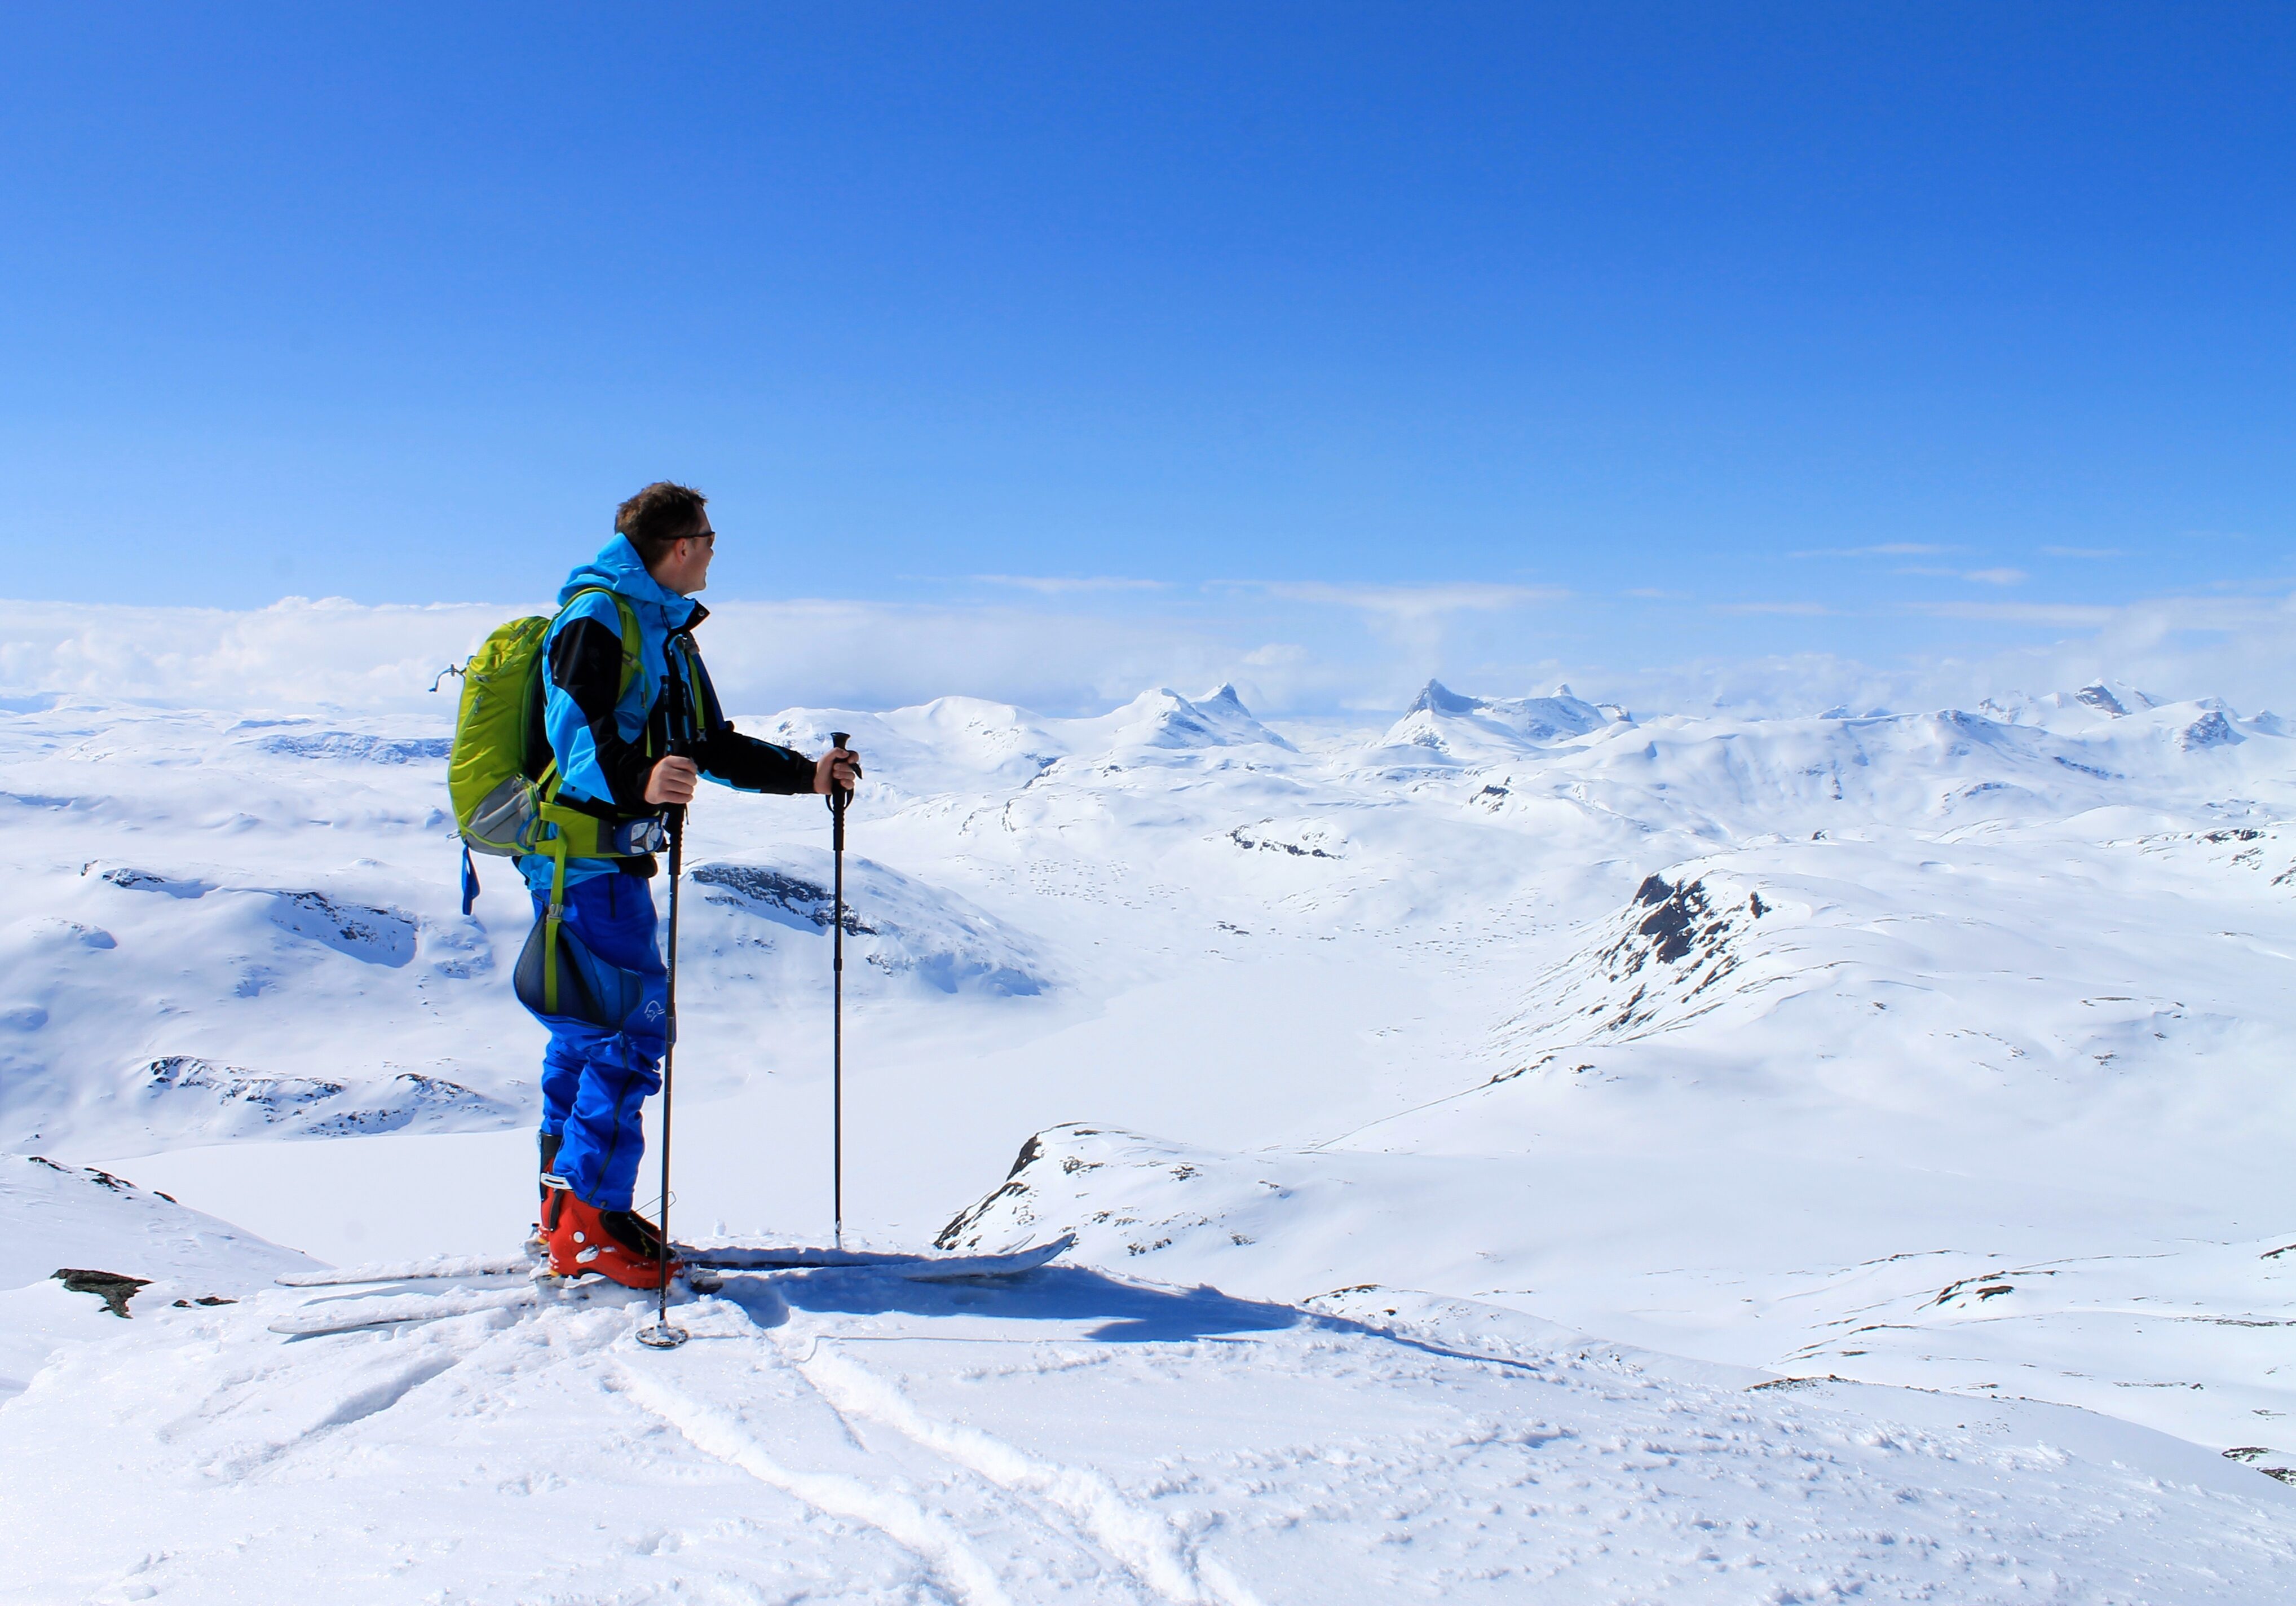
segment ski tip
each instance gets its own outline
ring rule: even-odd
[[[953,1282],[1017,1276],[1040,1268],[1074,1247],[1076,1238],[1070,1233],[1045,1245],[998,1255],[958,1255],[887,1267],[906,1280],[922,1282]]]

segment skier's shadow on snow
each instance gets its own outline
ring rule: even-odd
[[[1017,1277],[965,1283],[910,1282],[866,1268],[825,1268],[759,1275],[727,1274],[720,1296],[742,1306],[760,1326],[775,1326],[787,1318],[785,1307],[819,1315],[872,1315],[900,1314],[928,1317],[992,1316],[1001,1321],[1098,1323],[1081,1336],[1105,1343],[1173,1342],[1292,1328],[1310,1317],[1292,1307],[1234,1298],[1208,1286],[1189,1290],[1149,1287],[1115,1280],[1086,1267],[1043,1267]]]

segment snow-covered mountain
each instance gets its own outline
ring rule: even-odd
[[[1625,710],[1613,705],[1593,705],[1575,696],[1568,685],[1558,686],[1552,696],[1515,699],[1464,696],[1431,679],[1408,710],[1385,734],[1386,745],[1415,748],[1456,762],[1472,762],[1582,736],[1614,723],[1632,723]]]
[[[1193,700],[1160,688],[1091,720],[958,698],[890,711],[790,710],[742,725],[811,750],[847,729],[869,764],[848,856],[845,1208],[858,1241],[992,1251],[1074,1233],[1070,1267],[996,1292],[920,1294],[845,1272],[738,1279],[686,1316],[714,1344],[648,1360],[612,1301],[288,1343],[265,1327],[301,1294],[259,1286],[299,1264],[512,1249],[530,1216],[536,1029],[506,983],[532,907],[505,864],[463,915],[438,724],[60,705],[0,716],[0,811],[12,905],[0,932],[0,1134],[10,1263],[0,1502],[49,1514],[24,1575],[86,1595],[205,1592],[253,1531],[228,1511],[64,1521],[103,1488],[260,1487],[402,1594],[547,1594],[570,1544],[594,1595],[683,1586],[892,1599],[1704,1599],[1792,1594],[1995,1600],[2052,1573],[2070,1598],[2265,1600],[2289,1566],[2295,1415],[2277,1336],[2296,1320],[2296,1222],[2284,1184],[2296,1110],[2284,1047],[2296,1030],[2296,742],[2276,717],[2104,684],[1962,709],[1766,720],[1427,690],[1389,729],[1279,734],[1226,688]],[[820,1241],[828,1216],[828,822],[818,800],[706,794],[694,812],[683,905],[676,1208],[686,1232]],[[425,1535],[517,1537],[390,1571],[405,1530],[349,1517],[404,1487],[466,1492],[410,1518]],[[611,1493],[626,1535],[603,1552],[556,1513]],[[59,1268],[152,1279],[120,1317]],[[512,1446],[488,1424],[527,1405],[562,1428]],[[105,1457],[59,1463],[52,1447],[99,1419]],[[291,1545],[259,1563],[258,1584],[317,1562]]]

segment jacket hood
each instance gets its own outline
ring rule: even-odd
[[[650,606],[658,612],[667,631],[685,628],[700,612],[698,603],[665,587],[654,579],[627,537],[617,533],[594,558],[572,569],[557,599],[562,608],[578,590],[600,586],[618,594],[643,610]]]

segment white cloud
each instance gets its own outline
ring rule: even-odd
[[[427,692],[440,668],[463,660],[495,626],[535,608],[477,603],[417,609],[294,599],[250,612],[0,602],[0,692],[19,697],[43,692],[201,706],[437,709],[456,689],[450,678],[439,699]],[[709,665],[726,699],[753,707],[804,701],[886,706],[955,692],[1027,698],[1054,709],[1096,702],[1167,679],[1185,684],[1226,665],[1224,643],[1197,633],[1065,612],[801,602],[724,604],[701,631]]]
[[[1293,643],[1267,643],[1245,653],[1242,661],[1256,668],[1283,667],[1296,667],[1311,661],[1312,656],[1305,647]]]
[[[2242,712],[2296,712],[2296,598],[2157,598],[2119,606],[1972,602],[1923,605],[1914,610],[1940,619],[1994,624],[2048,632],[2051,638],[2008,647],[1940,651],[1919,661],[1882,667],[1826,652],[1703,659],[1610,675],[1570,665],[1568,676],[1581,693],[1621,701],[1641,712],[1726,708],[1749,715],[1808,715],[1833,706],[1911,711],[1973,704],[1987,695],[2069,690],[2102,677],[2123,680],[2168,700],[2220,696]]]
[[[1644,711],[1727,705],[1753,712],[1811,712],[1826,706],[1943,707],[2003,692],[2065,689],[2106,675],[2169,697],[2219,694],[2245,710],[2268,705],[2296,713],[2296,602],[2271,596],[2167,597],[2124,604],[1995,601],[1908,604],[1890,617],[1917,624],[1898,650],[1912,653],[1929,632],[1933,650],[1882,665],[1831,654],[1673,656],[1667,636],[1626,619],[1608,643],[1558,659],[1504,610],[1553,598],[1529,587],[1381,588],[1301,586],[1283,600],[1261,588],[1145,610],[1088,595],[1046,602],[917,606],[832,601],[724,603],[702,630],[704,650],[729,705],[751,714],[794,706],[878,709],[963,692],[1057,713],[1101,710],[1159,684],[1193,692],[1234,679],[1250,704],[1271,715],[1398,708],[1431,674],[1467,690],[1513,695],[1566,678],[1584,694],[1619,700]],[[295,599],[251,611],[0,601],[0,709],[61,696],[233,709],[394,710],[442,723],[452,715],[457,682],[430,695],[431,679],[520,608],[501,604],[384,606]],[[1808,601],[1718,604],[1712,616],[1830,618],[1855,643],[1868,628]],[[1456,611],[1468,608],[1485,622],[1466,629]],[[1374,611],[1393,591],[1410,604]]]
[[[463,660],[491,628],[522,610],[495,605],[370,606],[337,599],[289,598],[263,610],[245,610],[0,602],[0,690],[17,696],[45,692],[174,704],[242,707],[416,703],[443,668]]]
[[[718,603],[699,635],[712,676],[729,707],[754,711],[800,706],[884,709],[953,694],[978,695],[1054,713],[1097,712],[1156,684],[1202,690],[1231,679],[1269,709],[1340,706],[1355,700],[1406,698],[1411,676],[1424,669],[1406,653],[1341,651],[1267,641],[1267,624],[1158,617],[1121,618],[1080,606],[913,605],[831,601]],[[0,699],[17,701],[66,697],[238,709],[394,709],[450,718],[460,683],[449,677],[437,695],[428,690],[445,667],[461,662],[499,623],[541,607],[481,603],[408,607],[290,598],[264,610],[237,610],[0,601]]]
[[[1353,585],[1316,582],[1239,582],[1233,589],[1295,604],[1317,622],[1327,644],[1321,666],[1334,705],[1352,707],[1397,707],[1451,657],[1451,650],[1468,630],[1460,615],[1498,617],[1567,600],[1572,594],[1562,588],[1474,582],[1400,585]],[[1370,641],[1342,641],[1332,611],[1355,615]]]

